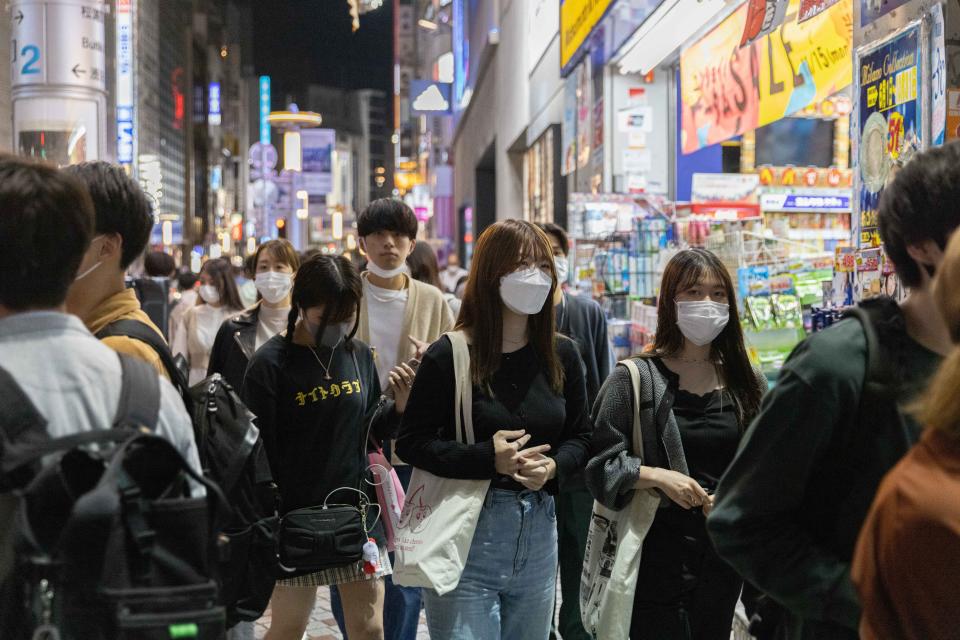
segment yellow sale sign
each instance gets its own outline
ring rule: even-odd
[[[689,153],[778,120],[801,110],[834,94],[852,83],[852,39],[853,23],[852,0],[841,0],[823,12],[802,23],[797,22],[801,0],[791,0],[785,21],[777,30],[744,47],[739,46],[747,14],[747,4],[743,6],[701,40],[681,54],[682,144],[684,153]]]

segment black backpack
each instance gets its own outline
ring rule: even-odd
[[[172,307],[169,299],[170,281],[166,279],[157,279],[149,277],[143,277],[131,281],[130,286],[134,291],[140,303],[142,309],[156,326],[160,329],[164,337],[169,339],[169,320]]]
[[[13,491],[19,498],[13,526],[15,562],[12,574],[2,583],[2,637],[17,640],[33,638],[72,640],[149,640],[174,637],[213,640],[224,638],[224,612],[217,602],[216,565],[219,517],[225,501],[217,485],[198,474],[168,440],[151,434],[159,417],[160,391],[156,372],[143,362],[121,355],[123,382],[117,415],[111,428],[78,433],[55,439],[49,437],[44,419],[12,377],[0,367],[0,491]],[[188,478],[205,487],[204,497],[190,497]]]
[[[168,372],[181,390],[192,420],[202,466],[206,475],[219,484],[232,510],[222,532],[227,543],[221,550],[219,573],[222,577],[221,602],[226,608],[229,627],[240,621],[251,621],[260,618],[267,606],[277,576],[278,564],[279,495],[254,418],[234,390],[218,373],[188,389],[183,375],[171,357],[169,348],[149,326],[134,320],[120,320],[109,325],[97,334],[98,338],[122,335],[147,343],[158,353]]]

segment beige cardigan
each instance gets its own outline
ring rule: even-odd
[[[408,298],[404,314],[396,365],[407,361],[415,355],[416,348],[407,337],[411,335],[419,340],[432,344],[445,333],[453,329],[454,321],[453,315],[440,290],[432,286],[413,279],[406,275],[408,293]],[[359,327],[357,337],[368,345],[370,340],[367,300],[363,297],[361,304]],[[362,278],[367,279],[367,273],[363,273]]]

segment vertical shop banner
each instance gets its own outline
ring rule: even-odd
[[[323,195],[328,194],[332,191],[333,183],[332,175],[333,167],[333,153],[336,143],[336,135],[334,129],[311,129],[301,131],[302,167],[303,186],[309,195]]]
[[[136,146],[135,108],[134,99],[135,92],[134,63],[134,54],[135,50],[133,20],[134,0],[118,0],[116,22],[116,57],[117,61],[116,82],[117,148],[117,162],[132,172]]]
[[[592,123],[593,96],[592,69],[591,62],[587,61],[577,67],[577,76],[578,80],[576,96],[577,100],[577,168],[582,169],[588,165],[591,157]]]
[[[867,47],[858,51],[859,119],[859,246],[863,248],[880,247],[880,241],[877,223],[878,205],[883,188],[895,166],[903,166],[921,147],[921,121],[920,26],[915,24],[878,46]]]
[[[744,29],[740,44],[743,47],[772,32],[784,22],[790,0],[747,0],[747,15]]]
[[[578,80],[577,73],[572,73],[564,81],[564,112],[561,135],[562,174],[567,175],[575,171],[577,162],[576,142],[577,132],[577,98]]]
[[[801,24],[797,21],[801,0],[791,0],[784,23],[773,32],[744,47],[739,47],[747,18],[748,6],[744,5],[702,39],[681,53],[682,151],[687,154],[791,115],[842,90],[852,83],[852,41],[853,29],[852,0],[842,0]]]
[[[930,78],[931,88],[931,140],[934,147],[945,143],[947,108],[947,75],[945,45],[945,24],[943,10],[941,3],[936,3],[931,9],[931,74]]]

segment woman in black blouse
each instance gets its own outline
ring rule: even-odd
[[[454,370],[451,342],[443,337],[428,349],[418,370],[397,443],[398,454],[410,464],[442,477],[461,479],[488,479],[492,481],[478,522],[464,571],[456,590],[442,596],[425,588],[424,598],[430,635],[435,640],[485,640],[499,637],[520,640],[545,640],[549,635],[553,608],[557,561],[556,517],[553,496],[558,479],[583,468],[588,454],[589,422],[583,365],[573,342],[555,333],[552,295],[557,283],[549,241],[541,230],[524,221],[506,220],[487,228],[478,241],[457,328],[466,332],[469,341],[473,390],[472,413],[476,445],[458,443],[454,434]]]
[[[675,255],[664,272],[658,307],[658,326],[652,352],[643,355],[653,366],[649,369],[654,382],[654,411],[641,413],[641,429],[659,446],[651,447],[642,461],[633,450],[632,433],[635,411],[632,381],[625,366],[617,366],[602,389],[595,405],[593,455],[586,470],[587,484],[596,499],[609,508],[622,509],[638,490],[654,488],[661,494],[661,503],[643,544],[632,617],[630,639],[683,640],[728,640],[742,582],[737,574],[718,558],[706,535],[705,518],[714,503],[712,494],[721,475],[732,460],[744,430],[758,410],[767,382],[749,364],[737,310],[733,283],[724,265],[709,251],[690,248]],[[642,417],[653,415],[648,424]]]
[[[300,508],[322,506],[329,496],[329,503],[360,506],[361,497],[356,488],[362,488],[369,503],[377,504],[365,458],[368,429],[380,440],[393,436],[409,392],[410,368],[395,369],[390,378],[405,381],[394,387],[395,404],[382,399],[378,375],[370,348],[354,338],[362,290],[360,275],[346,258],[317,255],[307,260],[296,273],[286,334],[272,337],[253,356],[246,372],[241,395],[246,405],[254,412],[281,498],[281,515]],[[391,572],[382,529],[374,507],[366,521],[373,525],[369,533],[380,546],[379,565],[373,573],[364,573],[362,561],[317,572],[292,568],[279,579],[271,601],[272,618],[267,640],[300,640],[307,625],[318,586],[339,585],[349,636],[358,640],[383,639],[383,577]]]

